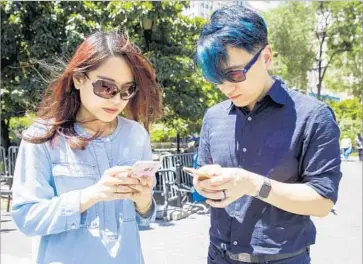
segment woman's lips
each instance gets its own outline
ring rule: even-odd
[[[104,108],[102,109],[108,113],[113,114],[115,114],[117,111],[117,109],[108,108]]]

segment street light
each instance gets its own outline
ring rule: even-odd
[[[144,17],[142,20],[142,25],[144,33],[144,35],[147,51],[151,50],[150,49],[150,45],[151,41],[152,33],[153,20],[147,17]]]

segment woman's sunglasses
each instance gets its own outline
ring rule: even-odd
[[[138,88],[136,82],[129,83],[125,84],[120,88],[114,83],[110,81],[99,79],[93,82],[90,78],[86,73],[84,73],[88,79],[92,81],[92,82],[93,90],[94,94],[102,98],[106,99],[110,99],[117,95],[118,94],[120,94],[121,99],[126,101],[130,99],[135,96],[138,90]]]
[[[233,70],[225,72],[222,74],[223,79],[233,83],[237,83],[242,82],[246,80],[246,75],[247,73],[254,64],[255,64],[261,53],[264,49],[267,46],[264,46],[251,60],[243,69],[239,70]],[[207,78],[205,79],[212,83],[218,85],[222,83],[217,83],[213,82]]]

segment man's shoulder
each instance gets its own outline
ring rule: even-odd
[[[319,109],[326,107],[328,107],[328,105],[321,101],[311,96],[307,95],[306,95],[298,91],[296,91],[292,89],[286,89],[288,96],[289,97],[293,107],[298,111],[301,112],[301,111],[309,113],[313,113]]]

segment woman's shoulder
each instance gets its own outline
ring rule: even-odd
[[[123,128],[130,133],[134,133],[138,135],[148,136],[148,132],[146,130],[141,124],[136,121],[124,118],[125,117],[119,117],[119,121],[121,122],[121,128]]]
[[[53,124],[52,120],[45,120],[37,119],[25,130],[23,132],[23,137],[40,137],[44,136],[48,133],[49,133],[51,129]]]

